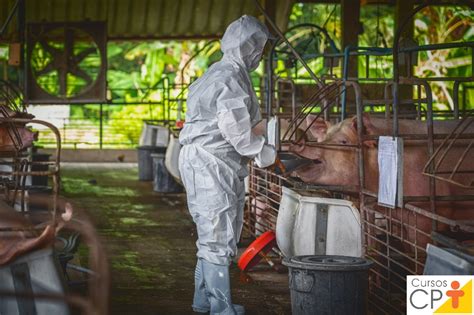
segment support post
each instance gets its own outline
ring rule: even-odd
[[[20,87],[25,87],[26,75],[25,52],[26,38],[25,34],[26,30],[26,15],[25,11],[26,9],[25,0],[18,0],[18,38],[20,45],[20,57],[18,82]]]
[[[269,95],[263,95],[263,93],[260,93],[260,99],[262,103],[264,102],[268,103],[264,105],[265,112],[267,119],[270,119],[272,112],[271,104],[273,103],[273,90],[275,89],[273,79],[269,77],[273,75],[273,74],[269,67],[271,62],[272,61],[267,58],[264,58],[263,62],[264,70],[264,77],[262,81],[264,85],[263,90]],[[272,20],[276,22],[276,1],[272,1],[266,0],[264,4],[264,8],[266,12]],[[274,34],[273,28],[267,19],[265,19],[265,24],[270,32]],[[265,73],[268,77],[265,79]],[[262,90],[262,82],[260,88]],[[271,54],[266,54],[267,57]]]
[[[99,148],[102,149],[103,147],[103,105],[101,102],[100,107],[100,118],[99,135]]]
[[[349,45],[354,47],[358,47],[358,36],[360,32],[361,28],[360,21],[360,0],[341,0],[341,23],[342,37],[341,50],[343,51]],[[349,58],[348,71],[348,77],[358,77],[358,66],[357,57]]]
[[[400,26],[410,15],[412,13],[415,6],[416,5],[415,0],[396,0],[395,21],[395,33]],[[414,18],[412,18],[405,27],[403,33],[400,38],[401,40],[406,39],[414,39]],[[399,86],[399,99],[413,99],[413,87],[409,85]],[[405,65],[398,65],[399,77],[411,77],[413,74],[413,67],[408,67]],[[408,105],[399,106],[405,111],[412,111],[415,109],[413,107],[407,108],[402,108]]]
[[[409,18],[409,17],[413,10],[415,6],[415,0],[396,0],[395,21],[395,30],[398,29],[405,19]],[[402,41],[404,38],[413,39],[414,35],[414,23],[412,18],[410,22],[405,26],[403,34],[401,36]],[[398,67],[400,76],[404,77],[411,76],[414,68],[410,68],[408,73],[407,67],[402,65]]]

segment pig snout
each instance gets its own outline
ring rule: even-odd
[[[18,131],[20,135],[22,143],[22,147],[24,148],[32,146],[33,142],[38,140],[38,131],[31,131],[30,129],[22,127],[23,128],[19,128]]]
[[[24,143],[31,143],[38,140],[38,131],[31,131],[30,129],[26,128],[21,128],[20,130],[20,134],[22,139]]]
[[[34,132],[29,129],[25,127],[17,126],[13,127],[7,126],[9,127],[0,127],[0,151],[5,151],[16,149],[23,149],[32,146],[33,142],[38,139],[38,133]],[[21,144],[21,148],[17,148],[18,142],[22,143]]]

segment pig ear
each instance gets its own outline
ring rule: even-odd
[[[298,143],[292,143],[290,146],[289,151],[297,153],[297,154],[302,152],[305,148],[306,141],[305,140],[302,136]]]
[[[375,134],[375,128],[372,123],[370,117],[367,113],[363,113],[362,117],[364,132],[367,134]],[[356,131],[357,129],[357,118],[355,115],[352,119],[352,126]]]
[[[363,113],[362,118],[364,131],[367,135],[371,135],[375,134],[375,128],[372,123],[370,119],[370,117],[367,113]],[[366,140],[365,142],[364,140],[364,145],[371,148],[375,148],[377,143],[376,140]],[[352,117],[352,126],[356,131],[357,129],[357,116]]]
[[[327,131],[330,125],[330,123],[321,118],[320,119],[317,115],[309,114],[306,118],[306,122],[307,126],[311,126],[309,130],[310,132],[316,139],[319,142],[323,141],[327,133]]]

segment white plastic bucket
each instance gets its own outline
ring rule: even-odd
[[[336,255],[362,257],[362,231],[359,211],[351,201],[336,199],[302,196],[293,190],[282,187],[282,197],[277,222],[276,231],[277,243],[282,253],[287,257],[306,255]]]
[[[142,131],[139,142],[139,146],[150,146],[167,147],[169,139],[169,131],[167,127],[156,125],[149,124],[145,122]]]

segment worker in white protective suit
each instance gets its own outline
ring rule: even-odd
[[[230,290],[229,267],[231,260],[236,254],[243,223],[243,212],[245,201],[244,179],[247,175],[247,162],[253,158],[259,167],[268,167],[274,163],[276,156],[275,147],[266,144],[263,137],[253,133],[252,129],[261,119],[258,101],[254,91],[249,73],[257,68],[262,56],[265,45],[269,37],[268,29],[255,18],[250,16],[243,16],[229,25],[221,41],[221,49],[224,55],[222,59],[210,67],[207,72],[190,86],[188,95],[186,119],[184,127],[180,134],[180,142],[183,146],[180,153],[179,162],[180,173],[187,193],[188,207],[198,230],[197,253],[198,259],[195,274],[195,291],[193,303],[193,311],[214,314],[244,314],[244,307],[232,303]]]

